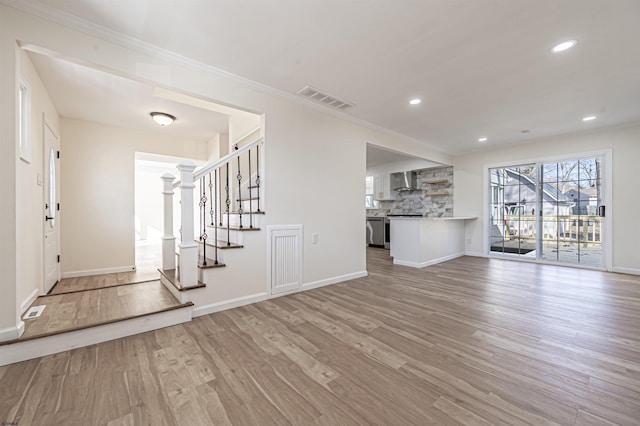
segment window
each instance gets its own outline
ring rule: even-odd
[[[31,117],[30,100],[30,92],[28,86],[24,81],[20,80],[19,86],[18,97],[19,108],[18,111],[19,116],[18,131],[18,137],[20,154],[20,158],[27,162],[31,162],[32,150],[30,136],[30,121]]]
[[[365,189],[366,187],[365,194],[366,194],[365,199],[365,207],[371,209],[375,209],[379,208],[379,202],[376,200],[374,200],[374,176],[367,176],[365,180]]]

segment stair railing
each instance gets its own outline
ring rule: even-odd
[[[196,165],[190,161],[181,162],[177,167],[181,178],[174,182],[175,177],[169,174],[163,175],[164,215],[164,231],[162,239],[162,270],[178,269],[180,288],[198,287],[198,266],[210,266],[209,262],[219,265],[219,247],[222,242],[218,240],[218,229],[226,230],[227,245],[231,246],[231,224],[233,184],[237,181],[238,205],[239,225],[240,230],[244,227],[243,216],[249,216],[249,227],[254,228],[253,199],[257,201],[257,212],[260,212],[260,147],[265,140],[261,137],[220,159],[203,167],[196,171]],[[179,261],[176,265],[175,238],[173,234],[173,195],[176,188],[180,188],[180,215],[181,233],[178,249]],[[245,181],[249,191],[249,211],[244,211],[242,193],[243,181],[241,157],[246,159],[249,165],[248,177]],[[213,259],[208,259],[207,244],[209,237],[207,227],[213,228]],[[196,226],[203,246],[201,260],[198,252],[199,244],[194,240]],[[238,163],[235,179],[230,179],[231,168],[234,160]],[[256,165],[255,179],[251,171],[252,156]],[[197,190],[197,203],[194,199],[194,190]],[[256,192],[255,198],[252,190]],[[226,213],[226,225],[224,218]]]

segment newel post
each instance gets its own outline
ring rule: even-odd
[[[177,167],[180,172],[181,208],[181,240],[179,244],[180,259],[179,264],[180,282],[182,287],[190,287],[198,285],[198,270],[197,266],[198,258],[198,245],[195,241],[194,236],[194,192],[195,186],[193,180],[193,173],[196,167],[194,163],[190,161],[183,161]]]
[[[162,241],[162,270],[171,270],[176,268],[175,253],[175,237],[173,234],[173,194],[174,196],[173,183],[176,177],[167,173],[160,177],[163,182],[163,209],[164,225]]]

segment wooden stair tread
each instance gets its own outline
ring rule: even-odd
[[[158,269],[161,275],[167,279],[178,291],[186,291],[194,289],[206,287],[205,283],[198,281],[198,285],[184,288],[179,285],[180,281],[179,280],[179,275],[176,269],[172,269],[168,270]]]
[[[217,247],[217,248],[222,250],[231,249],[243,248],[244,246],[240,244],[234,243],[229,243],[228,241],[222,240],[217,240],[215,243],[209,240],[207,240],[206,245],[212,247]]]
[[[246,227],[240,228],[237,226],[230,226],[228,229],[234,231],[260,231],[261,229],[257,227],[252,228]],[[227,227],[225,226],[214,226],[208,225],[209,228],[218,228],[219,230],[226,231]]]
[[[119,318],[107,320],[100,322],[82,325],[80,325],[66,329],[40,334],[33,336],[22,337],[18,339],[0,342],[0,346],[28,341],[62,334],[75,331],[101,326],[116,323],[133,319],[152,315],[184,308],[194,306],[193,302],[187,302],[182,304],[168,307],[140,314],[126,316]]]
[[[216,264],[214,259],[207,257],[207,265],[203,265],[204,258],[201,256],[199,256],[198,261],[198,268],[205,269],[214,268],[225,267],[226,265],[220,262]]]
[[[255,211],[251,212],[247,211],[243,211],[242,214],[243,215],[251,215],[249,214],[258,215],[264,215],[267,214],[263,211]],[[228,214],[233,215],[238,215],[241,213],[237,211],[233,211],[228,213]],[[222,216],[227,215],[227,214],[225,211]]]

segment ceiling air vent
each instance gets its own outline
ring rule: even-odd
[[[297,92],[297,94],[320,103],[331,107],[340,110],[345,110],[355,106],[355,104],[346,101],[340,100],[317,89],[308,85],[303,88]]]

